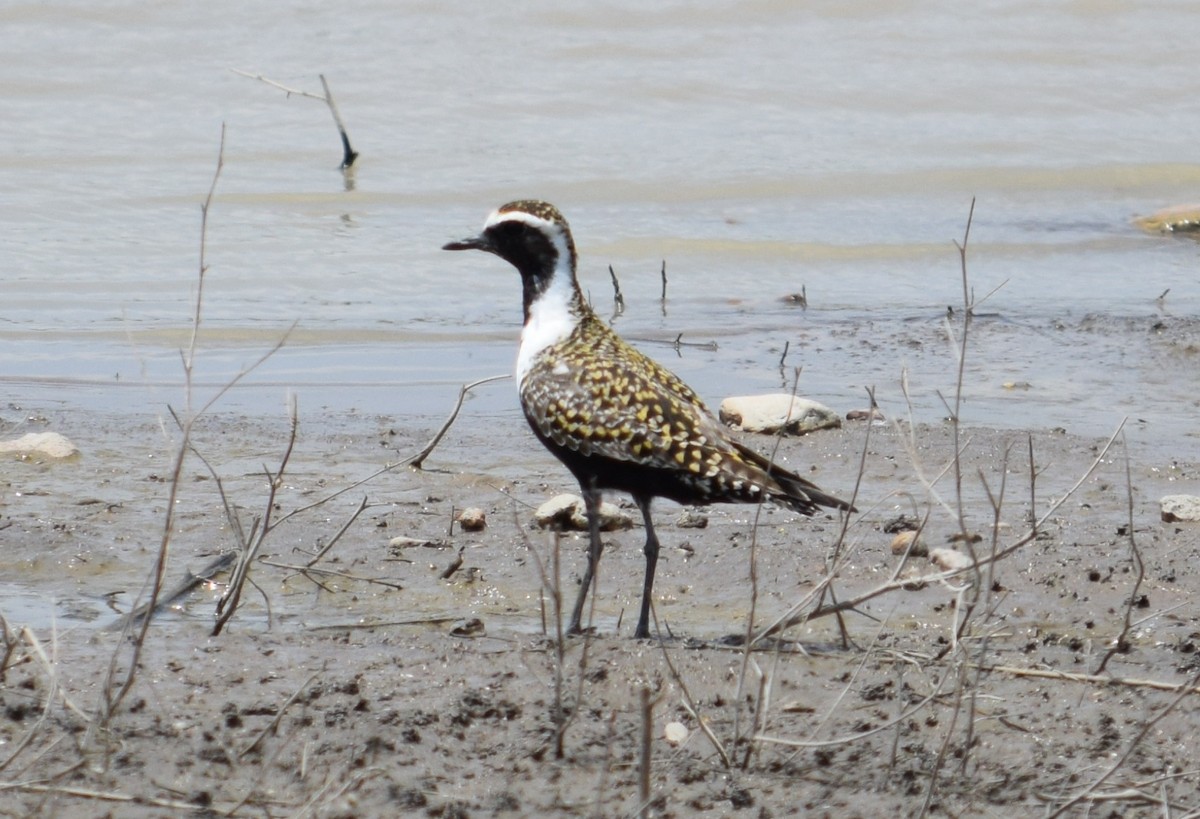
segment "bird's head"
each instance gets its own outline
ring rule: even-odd
[[[544,290],[557,271],[565,271],[574,276],[576,252],[568,223],[557,208],[546,202],[535,200],[520,200],[506,203],[488,216],[481,234],[443,245],[445,250],[481,250],[497,255],[516,267],[528,284],[533,283],[536,291]]]

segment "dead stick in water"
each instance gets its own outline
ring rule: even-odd
[[[150,603],[141,605],[105,629],[107,631],[123,630],[128,624],[140,623],[143,617],[157,615],[194,591],[197,587],[210,580],[217,574],[228,569],[235,561],[238,553],[230,551],[221,554],[197,573],[189,573],[175,586],[162,595],[152,608]]]
[[[343,170],[349,169],[354,163],[360,154],[351,147],[347,131],[324,74],[320,74],[319,78],[325,91],[325,100],[335,121],[343,147],[343,160],[341,166]]]
[[[283,91],[289,96],[294,95],[323,101],[329,107],[339,133],[343,148],[343,159],[340,167],[344,171],[349,169],[360,155],[351,147],[347,131],[331,92],[324,74],[318,75],[325,91],[324,96],[299,89],[292,88],[259,74],[254,74],[238,69],[231,69],[235,74],[257,80]]]

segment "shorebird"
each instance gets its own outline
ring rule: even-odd
[[[658,496],[688,505],[728,502],[755,503],[771,500],[810,516],[821,506],[849,510],[851,504],[825,493],[809,481],[774,464],[740,442],[709,411],[694,391],[669,371],[631,346],[595,315],[582,296],[576,277],[577,254],[569,225],[557,208],[539,200],[519,200],[503,205],[488,216],[481,234],[444,245],[444,250],[482,250],[502,258],[518,270],[522,278],[524,322],[515,373],[522,409],[536,437],[564,464],[580,484],[589,526],[588,562],[567,632],[580,633],[584,604],[602,553],[598,514],[603,490],[627,492],[641,511],[645,528],[645,575],[636,638],[648,638],[652,590],[659,548],[651,513],[651,501]]]

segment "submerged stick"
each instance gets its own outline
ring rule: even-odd
[[[335,121],[343,147],[343,159],[341,165],[342,170],[347,170],[353,165],[359,155],[351,146],[347,131],[324,74],[320,74],[319,78],[325,91],[325,100]]]
[[[124,630],[128,625],[140,623],[143,617],[154,617],[192,593],[196,588],[209,581],[218,574],[227,570],[235,561],[238,553],[229,551],[221,554],[196,573],[188,572],[186,576],[173,587],[162,595],[160,600],[155,604],[148,602],[136,608],[103,630],[108,631]]]
[[[611,264],[608,268],[614,289],[614,318],[625,310],[625,304],[623,296],[621,292],[617,276]]]
[[[343,172],[347,171],[352,167],[359,155],[351,146],[347,131],[324,74],[319,75],[325,93],[321,95],[299,89],[292,88],[259,74],[255,74],[235,68],[231,70],[238,75],[257,80],[285,92],[289,96],[294,95],[319,100],[325,102],[329,108],[339,133],[343,149],[343,157],[340,167]]]

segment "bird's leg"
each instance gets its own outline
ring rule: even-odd
[[[589,531],[588,560],[581,586],[567,631],[568,634],[582,634],[581,619],[586,598],[597,569],[603,547],[600,536],[600,524],[599,513],[602,493],[594,487],[581,485]]]
[[[653,583],[659,551],[659,543],[654,530],[650,508],[652,498],[635,497],[634,499],[642,513],[646,532],[646,539],[644,547],[644,553],[646,560],[646,568],[640,614],[634,637],[638,639],[650,638],[649,619]]]

